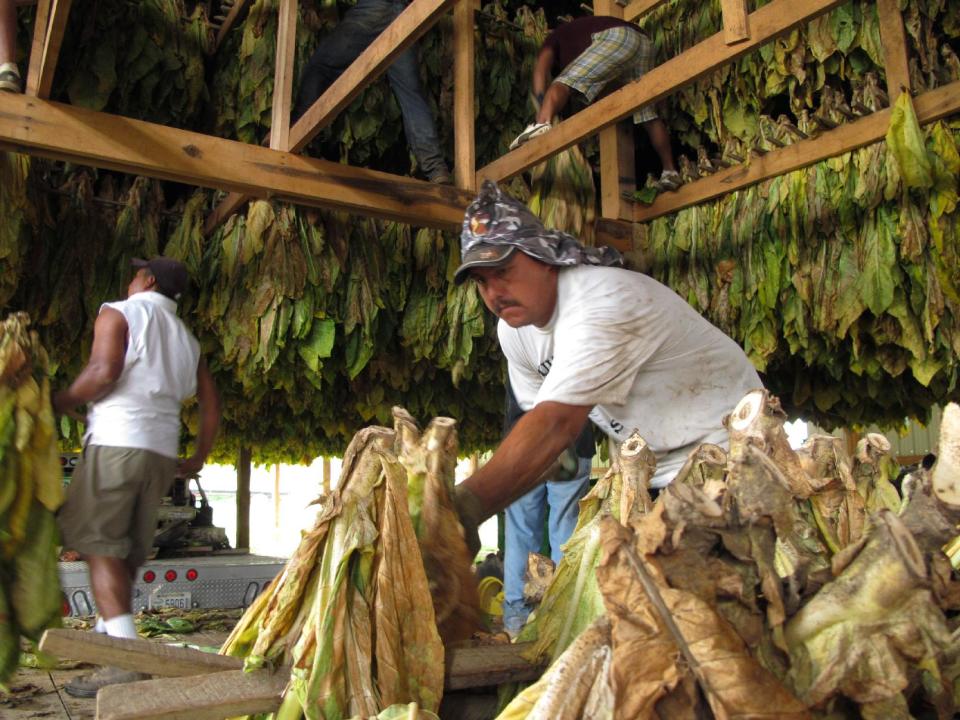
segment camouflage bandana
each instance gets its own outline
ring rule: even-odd
[[[478,267],[494,267],[505,263],[516,249],[537,260],[554,266],[574,266],[582,264],[608,266],[621,266],[623,261],[618,251],[609,247],[596,248],[584,246],[571,235],[557,230],[548,230],[526,206],[503,192],[494,182],[487,180],[483,184],[479,194],[466,210],[461,233],[461,264],[455,272],[454,282],[459,285],[469,276],[470,269]]]

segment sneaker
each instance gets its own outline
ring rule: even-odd
[[[517,137],[510,145],[508,149],[513,150],[525,143],[529,140],[545,133],[551,129],[550,123],[537,123],[535,122],[528,125]]]
[[[22,91],[21,79],[17,65],[11,62],[0,64],[0,91],[12,92],[18,93]]]
[[[63,686],[65,691],[73,697],[88,698],[95,698],[100,688],[110,685],[128,683],[149,679],[151,676],[143,673],[124,670],[114,667],[104,666],[93,673],[76,677]]]
[[[428,176],[428,182],[435,184],[451,185],[453,182],[452,174],[446,168],[442,168],[434,171]]]
[[[682,179],[678,172],[674,171],[664,170],[656,184],[659,190],[664,191],[668,190],[671,191],[676,190],[682,183]]]

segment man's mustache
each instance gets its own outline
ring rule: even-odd
[[[506,309],[512,307],[518,307],[521,305],[516,302],[508,300],[503,301],[495,302],[494,309],[495,313],[499,315]]]

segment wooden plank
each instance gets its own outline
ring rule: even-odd
[[[456,187],[475,192],[476,162],[475,139],[475,52],[474,13],[473,0],[459,0],[454,8],[453,31],[454,63],[454,174]]]
[[[633,223],[604,217],[599,217],[594,220],[594,231],[595,243],[598,247],[606,245],[614,248],[623,253],[631,252],[634,248],[633,232],[634,228]]]
[[[296,44],[296,33],[298,13],[298,0],[281,0],[278,12],[278,29],[275,73],[270,140],[270,147],[275,150],[287,150],[289,141],[291,102]]]
[[[887,92],[891,102],[895,102],[897,98],[903,90],[909,91],[911,86],[909,73],[907,40],[902,16],[897,0],[877,0],[877,8],[881,41],[884,52],[884,62],[887,85]]]
[[[814,137],[751,159],[750,165],[739,165],[722,170],[708,177],[681,186],[677,191],[660,195],[651,206],[635,205],[631,220],[644,222],[717,197],[767,179],[799,169],[828,158],[856,149],[883,139],[889,127],[891,110],[887,108]],[[960,112],[960,80],[914,98],[915,109],[920,123],[929,123]]]
[[[109,665],[165,677],[179,677],[242,669],[243,659],[207,653],[192,649],[151,642],[147,640],[115,638],[99,633],[65,629],[51,629],[44,632],[40,644],[40,649],[62,659],[67,659],[99,665]]]
[[[287,202],[344,210],[424,226],[446,228],[459,226],[472,194],[447,186],[439,186],[415,179],[280,152],[252,145],[30,97],[22,94],[8,94],[0,105],[0,148],[189,184],[239,192],[258,197],[271,197]]]
[[[433,26],[455,0],[414,0],[361,54],[305,113],[291,129],[289,151],[299,152],[360,93],[383,73],[397,56],[415,42]]]
[[[49,23],[52,0],[39,0],[34,20],[34,28],[26,82],[25,83],[25,93],[36,96],[38,87],[41,68],[44,58],[44,51]]]
[[[279,670],[275,673],[264,670],[247,673],[241,669],[174,679],[155,679],[102,688],[97,695],[96,720],[220,720],[224,718],[273,711],[279,707],[283,691],[289,679],[289,671]]]
[[[667,0],[634,0],[625,6],[623,16],[627,21],[635,22],[637,19],[664,4]]]
[[[249,447],[242,446],[239,451],[237,466],[237,476],[236,507],[237,511],[236,522],[236,547],[249,548],[250,528],[250,517],[252,454]]]
[[[527,682],[538,679],[542,675],[545,665],[533,665],[520,655],[531,647],[534,643],[512,643],[454,648],[447,649],[445,661],[445,690],[455,690],[478,687],[488,687],[507,682]]]
[[[226,36],[245,8],[249,0],[235,0],[234,4],[219,29],[215,41],[215,51],[220,47]]]
[[[636,179],[632,119],[627,119],[600,131],[599,138],[600,160],[600,197],[601,217],[618,218],[629,212],[630,207],[623,198],[624,193],[631,197],[636,189]],[[595,15],[622,18],[625,9],[613,0],[594,0]]]
[[[732,45],[749,39],[749,31],[748,10],[746,0],[721,0],[721,8],[723,24],[724,40],[727,45]]]
[[[777,36],[840,5],[845,0],[774,0],[749,16],[751,38],[734,46],[726,46],[722,31],[653,69],[641,78],[608,95],[542,135],[531,140],[482,168],[478,173],[478,185],[485,179],[500,181],[520,173],[627,116],[643,106],[656,101],[733,61]]]
[[[50,4],[46,30],[40,53],[35,64],[33,55],[31,57],[26,86],[26,94],[42,98],[49,97],[66,26],[71,6],[73,0],[53,0]],[[36,45],[37,36],[35,27],[34,40],[34,49]],[[38,5],[38,21],[40,14],[40,9]]]

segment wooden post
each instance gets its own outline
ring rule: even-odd
[[[881,40],[884,52],[884,62],[887,85],[887,91],[891,104],[895,102],[897,98],[903,90],[910,91],[910,84],[908,58],[907,41],[902,17],[897,0],[878,0],[877,8]]]
[[[275,528],[279,528],[280,524],[281,505],[280,494],[280,465],[278,463],[274,465],[274,486],[273,490],[274,510],[274,524]]]
[[[249,549],[250,543],[250,490],[252,453],[249,447],[241,447],[239,453],[237,464],[237,520],[236,524],[237,528],[236,549]]]
[[[630,209],[624,199],[623,193],[632,196],[636,189],[636,177],[634,151],[632,118],[628,118],[599,132],[600,161],[600,185],[601,217],[617,219],[628,215]],[[596,0],[594,4],[595,14],[623,18],[625,9],[613,0]]]
[[[270,141],[270,148],[276,150],[286,150],[289,142],[290,119],[298,10],[298,0],[281,0],[278,12],[278,28],[275,73]]]
[[[26,94],[42,98],[49,97],[72,0],[43,0],[38,5],[31,54],[26,83]]]
[[[475,173],[476,169],[475,140],[475,57],[474,4],[473,0],[458,0],[454,10],[453,34],[454,52],[454,126],[455,148],[454,173],[456,186],[462,189],[476,191]]]
[[[724,33],[724,40],[727,45],[732,45],[749,39],[749,31],[748,12],[746,0],[721,0],[721,5]]]
[[[331,490],[331,462],[329,457],[322,457],[322,486],[324,494],[328,494]]]

